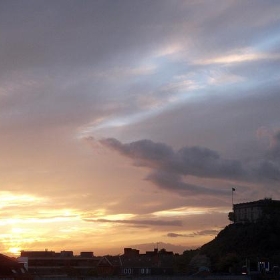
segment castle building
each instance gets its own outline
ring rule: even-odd
[[[269,199],[266,198],[261,200],[250,202],[235,204],[233,205],[234,217],[234,222],[237,223],[254,223],[261,219],[262,218],[270,218],[273,214],[280,213],[280,202],[279,200],[275,200]]]

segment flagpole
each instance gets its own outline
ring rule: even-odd
[[[232,190],[232,210],[234,210],[233,207],[233,187]]]
[[[234,212],[234,207],[233,194],[235,190],[235,188],[232,188],[232,209]]]

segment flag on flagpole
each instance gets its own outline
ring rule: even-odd
[[[235,188],[232,188],[232,191],[235,191]]]

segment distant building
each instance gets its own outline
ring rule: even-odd
[[[130,257],[134,257],[139,255],[140,251],[136,249],[130,248],[124,248],[124,256]]]
[[[18,261],[33,275],[44,277],[52,276],[53,277],[74,277],[99,276],[103,277],[112,276],[133,276],[156,275],[169,275],[173,274],[173,268],[174,254],[164,249],[160,250],[148,251],[144,254],[140,254],[140,250],[129,248],[124,248],[124,255],[112,256],[95,257],[92,252],[81,252],[79,256],[74,256],[72,251],[62,251],[59,253],[52,251],[22,251]]]
[[[173,266],[174,256],[173,252],[170,252],[163,249],[159,251],[157,248],[152,251],[148,251],[144,254],[140,254],[138,250],[133,249],[129,248],[124,248],[124,254],[120,256],[121,264],[121,275],[126,276],[133,276],[156,275],[172,275],[174,272]]]
[[[81,257],[90,258],[94,257],[94,256],[93,252],[81,252],[80,255]]]
[[[59,253],[52,251],[44,250],[46,251],[21,251],[21,255],[17,260],[24,265],[32,275],[43,276],[82,276],[95,276],[96,272],[96,267],[101,258],[94,257],[92,252],[84,252],[79,256],[74,256],[72,251],[62,251]]]
[[[234,223],[254,223],[261,219],[262,218],[269,218],[274,214],[280,213],[280,200],[264,199],[262,200],[261,200],[250,202],[236,204],[233,206],[234,214]]]
[[[54,257],[58,254],[53,251],[43,250],[45,251],[23,251],[25,250],[21,251],[21,257],[37,258]]]

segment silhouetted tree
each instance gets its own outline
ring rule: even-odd
[[[232,222],[234,222],[235,218],[234,220],[234,212],[229,212],[228,215],[228,219]]]

